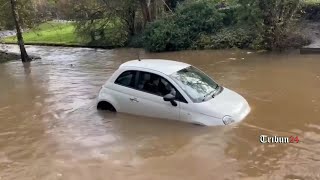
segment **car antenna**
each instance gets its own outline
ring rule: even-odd
[[[140,56],[140,51],[138,51],[138,61],[141,61]]]

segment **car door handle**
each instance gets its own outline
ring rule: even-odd
[[[136,99],[138,98],[130,98],[129,97],[130,101],[135,102],[140,102]]]

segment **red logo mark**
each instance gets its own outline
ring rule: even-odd
[[[297,135],[296,137],[290,136],[289,138],[289,142],[292,143],[298,143],[299,142],[299,138]]]

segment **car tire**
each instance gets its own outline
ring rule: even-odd
[[[100,101],[97,106],[97,109],[100,110],[107,110],[112,112],[116,112],[116,110],[113,105],[108,102],[104,101]]]

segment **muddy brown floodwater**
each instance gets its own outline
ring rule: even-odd
[[[154,54],[135,49],[99,50],[90,49],[31,46],[27,48],[30,54],[41,56],[43,59],[32,62],[29,70],[24,70],[20,61],[0,64],[0,180],[125,180],[167,180],[180,179],[189,180],[238,179],[320,179],[320,55],[301,55],[296,52],[277,54],[263,54],[232,50],[224,51],[188,51]],[[179,60],[195,65],[213,77],[224,86],[236,91],[245,97],[253,110],[243,122],[231,126],[205,127],[172,121],[96,111],[96,97],[101,86],[119,65],[128,60],[137,58],[138,50],[141,58],[161,58]],[[289,144],[261,144],[258,137],[263,134],[273,136],[298,136],[301,142]],[[18,52],[17,46],[8,46],[9,51]]]

